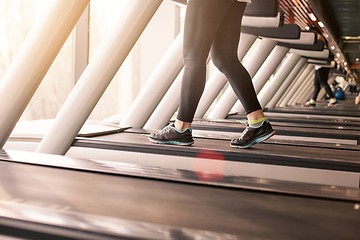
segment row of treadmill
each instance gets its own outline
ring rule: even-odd
[[[244,115],[232,114],[222,121],[196,120],[193,129],[195,144],[190,147],[154,144],[148,141],[149,130],[128,128],[116,133],[90,134],[77,137],[66,156],[43,154],[4,148],[1,152],[1,236],[11,239],[304,239],[355,239],[359,236],[360,202],[359,179],[360,149],[359,145],[360,129],[359,106],[348,100],[344,100],[330,110],[321,105],[311,108],[299,106],[269,109],[265,113],[277,132],[273,138],[247,149],[230,148],[229,139],[240,134],[244,127],[239,121]],[[86,127],[99,129],[99,122],[88,122]],[[13,138],[12,142],[20,144],[20,139]],[[30,141],[28,136],[27,142],[36,142],[36,136]]]
[[[194,146],[163,145],[151,143],[148,139],[148,134],[160,130],[134,127],[119,127],[120,122],[108,123],[88,120],[64,156],[48,154],[34,153],[52,120],[19,122],[0,154],[0,239],[86,239],[90,240],[131,239],[315,239],[360,239],[360,106],[354,104],[355,96],[347,92],[346,98],[332,108],[328,108],[326,99],[318,101],[316,107],[305,107],[301,104],[267,108],[265,114],[277,132],[273,137],[248,149],[235,149],[230,146],[230,140],[240,136],[246,126],[240,122],[247,117],[243,113],[231,112],[222,119],[197,118],[193,123]],[[287,30],[261,29],[253,27],[243,28],[248,34],[259,34],[284,36],[294,30],[294,26],[287,26]],[[323,47],[316,44],[311,47],[300,44],[284,43],[288,48],[307,49]]]

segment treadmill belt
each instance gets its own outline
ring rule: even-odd
[[[335,170],[356,172],[360,172],[360,152],[356,150],[328,149],[324,149],[313,147],[308,147],[272,144],[258,144],[248,149],[235,149],[230,146],[229,141],[218,140],[214,139],[196,139],[194,145],[190,147],[167,145],[167,146],[151,143],[148,139],[146,134],[132,133],[124,133],[105,135],[100,137],[88,138],[77,138],[73,144],[74,147],[81,147],[140,152],[148,153],[163,154],[194,157],[201,153],[203,149],[209,149],[218,152],[224,156],[225,160],[280,165]]]
[[[330,109],[318,108],[307,108],[303,107],[299,108],[289,107],[276,107],[278,108],[273,108],[265,110],[268,112],[291,113],[313,114],[320,115],[338,116],[342,116],[347,117],[345,116],[354,117],[360,117],[360,113],[359,110],[354,111],[350,111],[347,109],[336,109],[336,107]]]
[[[187,228],[210,231],[235,235],[242,238],[257,239],[292,239],[296,238],[325,239],[356,239],[360,233],[358,225],[360,216],[355,203],[346,201],[321,199],[227,188],[213,187],[137,178],[94,173],[15,163],[0,161],[0,168],[1,189],[0,196],[1,200],[20,202],[24,204],[97,215]]]
[[[339,129],[329,129],[323,130],[325,129],[311,128],[301,127],[281,126],[277,126],[273,126],[277,133],[277,135],[281,135],[296,136],[318,138],[345,139],[354,140],[360,142],[360,131]],[[224,123],[216,122],[218,123],[203,121],[195,121],[192,126],[194,129],[205,130],[221,131],[226,132],[238,132],[240,135],[244,129],[245,125],[242,125],[238,123]],[[336,142],[336,140],[333,141]]]

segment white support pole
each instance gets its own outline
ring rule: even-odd
[[[176,111],[179,105],[180,100],[180,96],[181,90],[180,92],[183,74],[183,70],[182,70],[169,89],[149,119],[144,126],[144,129],[162,129],[169,121]]]
[[[303,78],[301,82],[298,86],[297,89],[293,94],[289,101],[288,105],[295,105],[297,100],[298,99],[300,94],[302,94],[303,91],[305,86],[312,78],[312,76],[313,72],[310,72],[304,79]]]
[[[294,95],[290,102],[290,105],[296,105],[301,97],[303,97],[304,93],[309,89],[306,87],[309,87],[309,83],[312,82],[313,73],[311,73],[302,83],[297,91]]]
[[[206,84],[204,91],[200,100],[195,114],[195,118],[202,118],[218,95],[219,93],[224,87],[227,82],[226,78],[219,70],[215,70],[211,76]],[[238,57],[241,62],[245,55],[253,44],[257,38],[257,36],[242,33],[240,37],[240,42],[238,52]]]
[[[84,72],[73,90],[58,114],[52,127],[46,134],[36,150],[37,152],[55,154],[65,154],[93,109],[131,50],[147,25],[161,4],[162,0],[132,0],[127,2],[123,10],[112,29],[103,41],[96,54]]]
[[[258,95],[259,102],[262,107],[265,107],[274,95],[275,93],[279,88],[293,68],[300,59],[300,55],[294,54],[295,53],[290,53],[288,57],[285,59],[272,79],[263,88]]]
[[[304,103],[304,101],[302,99],[308,98],[307,97],[313,90],[313,85],[314,87],[313,81],[315,73],[313,72],[312,72],[300,88],[298,92],[300,93],[296,95],[294,99],[293,105],[299,104],[300,103]]]
[[[300,78],[307,67],[308,63],[306,61],[305,64],[299,72],[295,78],[290,84],[284,93],[278,101],[275,106],[277,107],[281,106],[280,105],[283,101],[288,95],[289,91],[291,90],[293,86],[298,80]]]
[[[310,82],[312,82],[313,73],[311,73],[302,81],[297,90],[293,95],[289,102],[289,105],[296,105],[299,99],[303,96],[304,92],[308,90],[307,87],[308,87]]]
[[[289,48],[284,47],[280,46],[276,46],[272,52],[261,67],[253,79],[253,82],[256,94],[258,94],[264,86],[265,84],[274,72],[284,59],[286,59],[286,56],[289,50]]]
[[[270,77],[281,63],[284,59],[289,50],[289,48],[284,47],[280,46],[276,46],[267,58],[264,63],[257,72],[252,80],[255,90],[256,94],[258,94]],[[239,100],[238,100],[234,106],[232,110],[233,111],[239,113],[245,113],[245,110]]]
[[[180,32],[150,77],[146,82],[145,85],[124,117],[120,124],[121,126],[139,128],[143,127],[173,82],[183,67],[183,60],[182,56],[183,46],[183,32]]]
[[[38,18],[23,44],[16,57],[3,78],[0,85],[0,107],[1,111],[0,124],[0,149],[4,145],[11,132],[19,119],[54,60],[89,2],[89,0],[55,0],[47,2],[49,5],[45,8],[43,14]]]
[[[88,65],[89,57],[89,25],[90,17],[89,19],[90,11],[90,3],[87,7],[81,16],[75,28],[74,40],[73,55],[73,80],[74,86]]]
[[[285,107],[285,106],[289,105],[291,98],[292,98],[299,87],[304,79],[306,79],[313,69],[313,64],[308,64],[304,71],[303,71],[301,75],[296,81],[291,88],[287,94],[285,98],[284,98],[279,106],[281,107]]]
[[[212,75],[210,77],[207,82],[205,86],[205,88],[200,100],[194,116],[196,118],[203,118],[206,113],[223,88],[224,88],[227,82],[227,79],[217,68]]]
[[[243,64],[249,73],[252,78],[259,69],[276,45],[277,42],[270,39],[263,38],[256,47],[254,51],[249,58],[246,59]],[[238,99],[230,85],[217,104],[211,112],[208,117],[210,119],[224,119],[227,115]]]
[[[274,96],[271,100],[267,105],[266,107],[269,108],[273,108],[279,100],[291,83],[295,78],[301,70],[306,63],[307,60],[305,58],[301,58],[290,73],[283,83]]]
[[[309,81],[309,83],[307,85],[303,95],[298,99],[297,103],[301,103],[299,104],[305,103],[305,101],[309,99],[309,96],[312,95],[312,94],[314,90],[314,81]],[[314,75],[313,73],[313,77],[315,77]]]

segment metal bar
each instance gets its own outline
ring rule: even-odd
[[[296,101],[296,104],[303,104],[308,98],[312,93],[313,91],[313,82],[311,78],[310,78],[306,85],[305,84],[304,89],[302,93]],[[315,73],[312,73],[311,75],[313,79],[314,77]]]
[[[291,90],[291,95],[288,100],[287,105],[292,105],[294,104],[294,100],[297,95],[297,94],[303,83],[307,81],[311,76],[312,73],[314,69],[313,65],[309,64],[310,65],[309,70],[309,71],[305,72],[307,73],[302,75],[304,76],[301,76],[293,87],[292,92]]]
[[[274,78],[266,85],[263,88],[258,95],[258,98],[260,103],[262,107],[265,107],[271,99],[284,81],[285,79],[293,68],[300,59],[300,56],[296,54],[289,54],[289,55],[282,64],[279,68],[274,76]]]
[[[298,104],[302,102],[302,99],[306,98],[308,95],[308,93],[312,92],[313,81],[314,73],[311,73],[309,76],[308,80],[307,78],[306,80],[301,87],[298,92],[300,93],[295,97],[294,104],[294,105]]]
[[[296,105],[305,94],[305,92],[306,92],[310,89],[310,85],[312,85],[313,81],[312,82],[314,74],[313,71],[302,83],[294,95],[292,101],[291,100],[290,105]]]
[[[306,85],[310,81],[312,76],[312,72],[310,72],[301,82],[297,88],[297,89],[293,94],[292,98],[289,101],[288,105],[295,105],[300,94],[303,94],[303,91]]]
[[[243,63],[244,67],[246,68],[252,78],[259,69],[276,45],[277,42],[270,39],[264,38],[256,48],[249,58],[245,59]],[[208,117],[210,119],[224,119],[227,115],[238,99],[232,88],[229,86],[228,88],[217,104],[211,112]]]
[[[87,8],[86,8],[75,27],[74,42],[73,53],[74,51],[73,58],[74,56],[73,75],[74,80],[73,78],[74,85],[76,84],[83,72],[87,66],[89,61],[89,26],[90,4],[88,4]]]
[[[170,120],[171,118],[174,114],[179,106],[181,89],[181,84],[184,70],[182,70],[169,89],[149,119],[144,126],[144,129],[160,129],[164,127]]]
[[[103,41],[97,53],[84,72],[62,108],[58,114],[52,127],[44,137],[37,149],[36,152],[55,154],[65,154],[98,101],[106,89],[147,25],[159,7],[162,2],[161,0],[133,0],[128,1],[119,17],[115,22],[116,24]]]
[[[291,83],[295,78],[301,70],[305,64],[306,63],[306,59],[305,58],[301,58],[290,73],[283,83],[274,96],[271,100],[267,105],[266,107],[269,108],[273,108],[279,100]]]
[[[306,60],[305,65],[300,71],[296,77],[291,83],[286,90],[285,93],[284,93],[276,104],[276,107],[279,107],[284,100],[288,95],[289,91],[290,92],[294,85],[302,75],[305,70],[306,68],[307,70],[308,63]]]
[[[308,64],[306,68],[299,77],[293,85],[279,106],[282,107],[284,107],[289,104],[290,99],[292,98],[294,94],[297,90],[303,80],[309,75],[313,68],[313,66],[312,64]]]
[[[55,0],[49,2],[42,15],[36,22],[27,37],[17,55],[0,84],[0,107],[1,111],[0,124],[0,148],[4,145],[9,136],[48,70],[89,2],[89,0]]]

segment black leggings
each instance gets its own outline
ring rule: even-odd
[[[177,118],[182,121],[187,122],[192,122],[196,109],[204,89],[206,80],[206,62],[211,48],[211,56],[214,64],[227,78],[234,91],[242,103],[247,114],[257,110],[261,109],[249,74],[238,59],[237,52],[240,36],[241,21],[247,3],[238,2],[237,0],[190,0],[187,7],[184,31],[184,48],[183,52],[184,62],[184,72],[181,89],[180,107]]]
[[[328,81],[329,68],[322,68],[324,67],[317,69],[315,73],[314,84],[314,91],[312,99],[315,100],[316,100],[321,88],[321,86],[323,86],[327,94],[330,98],[334,98],[334,95],[327,81]]]

